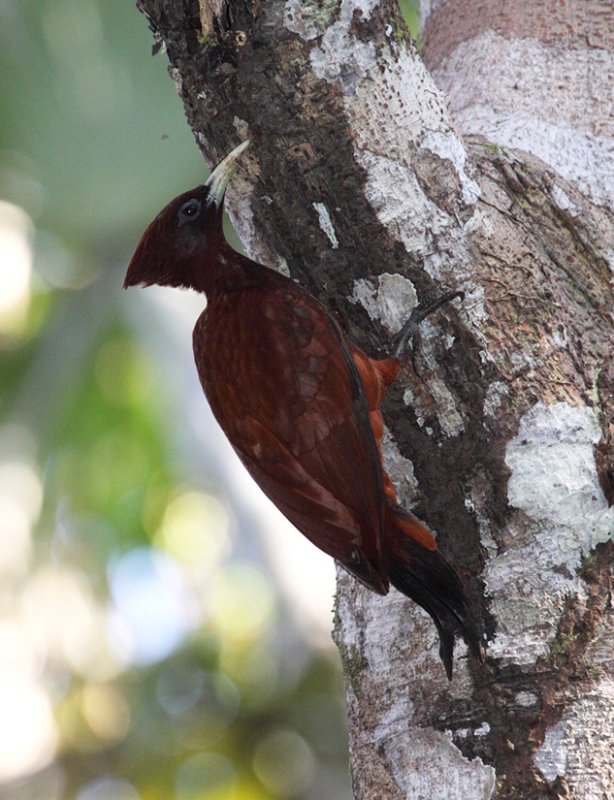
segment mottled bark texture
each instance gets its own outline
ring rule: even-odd
[[[252,142],[228,194],[231,214],[249,255],[287,272],[323,300],[352,337],[370,353],[383,353],[414,303],[448,287],[466,292],[462,306],[447,308],[423,325],[415,351],[385,403],[387,466],[404,502],[437,531],[441,548],[460,568],[489,642],[485,667],[469,661],[461,643],[451,684],[438,661],[435,627],[418,608],[394,591],[380,599],[340,574],[335,634],[346,674],[354,793],[361,800],[405,798],[570,798],[598,800],[614,797],[614,654],[611,585],[614,524],[612,246],[613,219],[606,200],[612,189],[612,17],[610,3],[533,1],[510,12],[508,3],[434,0],[423,7],[427,63],[448,94],[465,138],[450,117],[449,102],[420,61],[395,4],[387,0],[139,0],[159,44],[165,46],[188,119],[210,164],[248,136]]]

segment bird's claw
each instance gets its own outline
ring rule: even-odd
[[[456,291],[447,293],[430,303],[417,305],[413,310],[408,319],[393,339],[393,344],[394,348],[393,353],[396,358],[401,359],[410,340],[415,336],[422,321],[433,312],[445,304],[457,298],[464,299],[464,292],[460,291]]]

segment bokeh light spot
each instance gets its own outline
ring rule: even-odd
[[[108,636],[108,629],[105,608],[94,600],[87,578],[78,571],[54,566],[47,566],[33,573],[23,592],[20,611],[23,628],[27,635],[32,647],[52,661],[69,667],[76,672],[89,678],[100,680],[116,674],[123,665],[118,653],[114,651]]]
[[[34,239],[34,264],[35,274],[40,278],[34,287],[45,292],[50,288],[55,289],[78,290],[84,288],[94,281],[98,275],[99,267],[95,260],[91,256],[85,259],[82,253],[78,254],[58,235],[50,231],[37,228]]]
[[[229,527],[229,516],[227,510],[219,500],[211,495],[190,491],[181,494],[170,501],[164,513],[162,523],[154,539],[155,544],[180,560],[188,562],[198,562],[199,566],[211,569],[223,559],[230,551]]]
[[[51,761],[55,753],[57,734],[49,698],[43,688],[36,683],[27,680],[17,674],[4,676],[0,684],[0,707],[2,711],[0,718],[0,779],[10,779],[43,768]]]
[[[22,332],[26,321],[31,292],[30,288],[33,257],[31,244],[32,222],[24,210],[10,203],[0,201],[0,334],[17,335]]]
[[[290,798],[298,796],[309,787],[315,776],[316,766],[314,756],[306,741],[296,731],[278,730],[270,733],[257,746],[253,760],[254,771],[260,781],[275,797]]]
[[[279,687],[279,676],[280,670],[279,655],[275,642],[262,639],[253,644],[249,645],[242,641],[239,647],[237,642],[229,639],[222,639],[220,649],[220,667],[223,673],[238,687],[243,705],[252,709],[265,707]]]
[[[255,639],[261,635],[266,625],[272,622],[274,607],[273,593],[270,584],[259,570],[247,564],[233,563],[218,576],[214,590],[211,615],[211,619],[222,635],[238,643]]]
[[[110,566],[110,582],[115,610],[116,632],[125,639],[128,657],[135,663],[144,664],[153,663],[169,655],[180,643],[193,625],[193,615],[189,612],[192,606],[178,565],[164,553],[148,548],[137,548],[121,557]]]
[[[71,570],[50,566],[39,569],[31,578],[23,594],[23,616],[33,638],[51,656],[75,666],[83,660],[84,653],[89,647],[93,638],[99,634],[96,628],[98,617],[86,581],[78,573]]]
[[[225,797],[231,797],[237,778],[235,769],[229,759],[214,753],[201,753],[186,760],[181,766],[177,772],[175,783],[175,792],[176,800],[207,800],[214,792],[218,793],[222,790],[226,792]]]
[[[22,509],[30,524],[36,522],[41,510],[43,490],[40,480],[33,466],[23,461],[8,462],[0,463],[0,494],[13,499]]]
[[[31,528],[39,516],[42,503],[42,488],[41,483],[33,467],[24,462],[8,462],[0,463],[0,575],[5,579],[20,577],[27,571],[31,549]]]
[[[113,742],[121,740],[127,733],[130,727],[131,719],[129,706],[124,697],[119,690],[111,685],[88,683],[83,688],[81,699],[81,707],[83,715],[93,733],[101,739]]]
[[[26,573],[31,549],[31,536],[30,523],[26,511],[21,504],[0,490],[0,576],[5,580],[20,576]]]
[[[78,793],[75,800],[140,800],[140,795],[130,782],[108,776],[104,776],[91,781],[82,788]]]
[[[189,710],[203,697],[205,690],[205,671],[194,663],[169,665],[163,669],[158,679],[156,687],[156,695],[160,704],[170,716],[180,716]]]

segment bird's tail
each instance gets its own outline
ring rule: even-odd
[[[447,676],[451,680],[455,637],[458,633],[464,637],[472,653],[482,663],[484,659],[484,652],[480,640],[480,635],[458,574],[437,548],[433,535],[418,519],[397,505],[390,503],[386,508],[385,531],[385,547],[390,581],[395,588],[413,600],[429,613],[437,628],[440,640],[440,654]]]

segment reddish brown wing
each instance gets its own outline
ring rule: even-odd
[[[369,422],[369,413],[359,376],[335,323],[316,300],[294,284],[275,275],[262,285],[214,297],[194,330],[195,357],[202,385],[215,415],[241,459],[261,488],[302,533],[376,591],[386,592],[388,585],[381,547],[384,496],[381,466]]]

